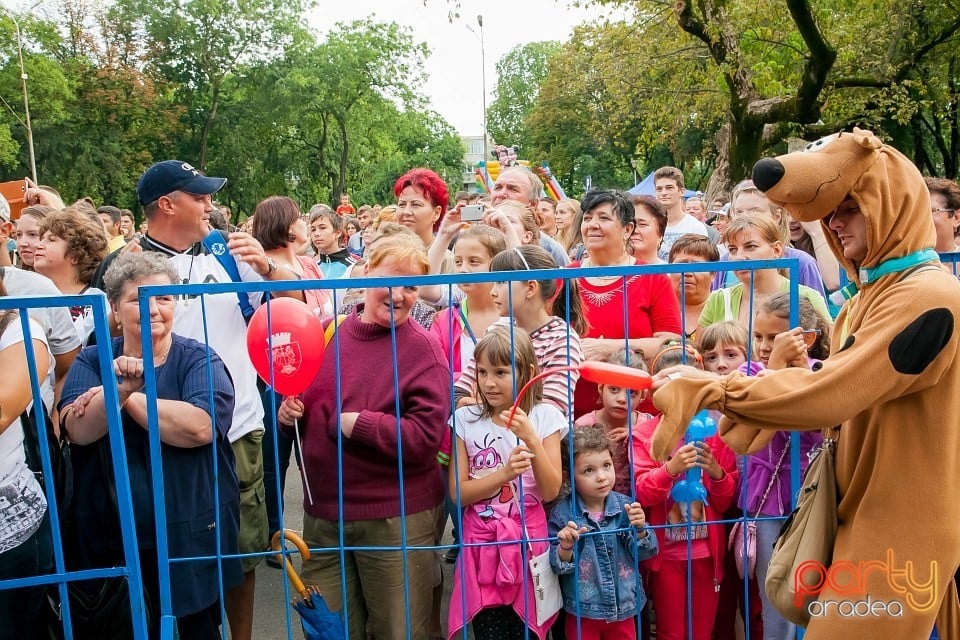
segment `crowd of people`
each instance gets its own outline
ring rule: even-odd
[[[708,207],[703,194],[685,195],[684,173],[672,166],[656,170],[654,197],[594,189],[578,199],[549,200],[537,175],[521,165],[503,169],[489,194],[451,193],[438,174],[420,167],[397,178],[393,204],[356,207],[344,193],[335,208],[319,203],[304,212],[291,197],[269,196],[242,223],[212,200],[226,182],[173,159],[150,166],[136,185],[144,220],[137,232],[133,212],[83,199],[66,206],[54,189],[31,185],[18,220],[0,210],[0,239],[14,239],[14,251],[0,254],[0,295],[98,294],[108,303],[112,343],[95,345],[91,307],[45,308],[29,313],[33,354],[42,377],[43,407],[32,407],[25,338],[15,312],[0,314],[0,367],[11,375],[0,389],[0,580],[48,573],[54,567],[47,501],[28,450],[29,412],[46,415],[69,444],[74,491],[61,512],[68,569],[88,569],[124,563],[107,429],[104,386],[113,378],[99,367],[99,353],[109,348],[117,387],[148,611],[159,611],[156,529],[165,526],[170,557],[242,556],[171,564],[172,604],[180,638],[219,638],[221,603],[233,638],[251,639],[256,570],[282,520],[284,484],[297,437],[301,439],[305,542],[318,551],[303,563],[303,581],[318,586],[331,609],[344,613],[353,639],[454,637],[470,624],[475,638],[637,638],[734,639],[738,614],[756,639],[791,640],[797,630],[771,606],[761,588],[772,543],[791,506],[791,437],[781,431],[754,455],[737,457],[718,435],[675,447],[665,462],[651,448],[660,413],[649,394],[582,380],[576,367],[587,360],[614,363],[655,374],[685,363],[716,377],[737,371],[752,377],[787,368],[819,369],[828,356],[842,272],[826,236],[855,237],[845,217],[830,214],[824,224],[795,220],[748,179]],[[319,319],[336,319],[335,344],[304,394],[284,397],[258,380],[245,349],[246,322],[265,299],[263,293],[153,297],[149,307],[156,399],[146,398],[138,287],[145,284],[288,281],[291,289],[272,294],[300,299]],[[790,300],[791,274],[774,268],[523,280],[523,272],[566,267],[589,269],[670,263],[690,265],[797,257],[800,301]],[[0,590],[0,638],[46,638],[44,587]],[[938,252],[957,250],[960,188],[945,179],[928,179]],[[757,572],[744,585],[728,542],[730,519],[757,517]],[[543,621],[536,614],[537,589],[527,561],[544,553],[560,581],[564,607]],[[161,438],[166,523],[155,522],[147,429],[153,399]],[[491,272],[491,281],[438,286],[364,287],[363,278]],[[693,503],[675,500],[673,488],[690,470],[701,470],[707,498]],[[447,621],[441,621],[442,560],[455,563]],[[108,612],[97,596],[117,586],[107,579],[76,584]],[[811,431],[800,438],[801,473],[821,436]],[[337,279],[335,289],[303,290],[298,282]],[[464,221],[463,207],[479,204],[481,221]],[[800,305],[799,326],[790,323],[791,301]],[[442,545],[450,521],[455,542]]]

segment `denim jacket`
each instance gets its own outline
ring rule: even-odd
[[[550,560],[553,570],[559,577],[565,609],[569,614],[611,622],[627,619],[638,614],[646,602],[646,598],[640,576],[636,569],[636,561],[643,560],[657,554],[658,548],[656,536],[650,530],[645,537],[638,539],[623,506],[631,502],[630,497],[611,491],[606,500],[604,514],[600,522],[593,520],[577,495],[575,511],[569,497],[555,505],[548,524],[551,539]],[[559,559],[557,533],[571,521],[589,530],[580,537],[570,563]],[[579,577],[575,571],[574,559],[578,561]]]

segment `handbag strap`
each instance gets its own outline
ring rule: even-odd
[[[769,482],[762,496],[759,504],[757,508],[757,513],[760,513],[773,487],[777,480],[779,472],[785,459],[787,453],[790,447],[791,441],[789,435],[788,437],[785,446],[774,469]]]

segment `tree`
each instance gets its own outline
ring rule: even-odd
[[[39,174],[43,182],[58,187],[67,202],[82,196],[136,210],[135,183],[144,170],[157,159],[175,157],[196,161],[199,148],[206,148],[203,161],[211,174],[227,176],[227,187],[217,196],[240,212],[250,212],[264,196],[286,192],[305,205],[330,201],[347,187],[360,200],[389,200],[395,179],[412,166],[430,166],[454,184],[461,180],[462,142],[448,124],[428,108],[421,90],[426,47],[400,26],[367,20],[338,25],[321,39],[299,27],[299,14],[293,10],[287,17],[294,25],[273,51],[241,24],[233,42],[208,47],[202,40],[216,40],[228,12],[242,8],[231,2],[182,2],[176,6],[197,8],[187,19],[190,33],[180,32],[163,41],[156,20],[173,5],[173,0],[163,0],[155,7],[145,7],[146,0],[123,0],[101,7],[87,0],[61,0],[64,5],[56,23],[25,16],[22,22]],[[10,99],[0,119],[0,178],[22,178],[27,164],[19,103]],[[0,15],[0,96],[21,96],[13,23]],[[212,61],[229,49],[237,55],[214,78]],[[208,56],[194,67],[184,64],[176,54]],[[267,7],[266,0],[243,4],[243,10]],[[180,49],[159,51],[162,42]]]
[[[414,42],[409,30],[396,24],[362,20],[336,26],[322,42],[294,55],[287,63],[287,73],[276,82],[275,97],[289,107],[287,138],[302,146],[310,155],[317,171],[331,182],[333,198],[345,191],[348,183],[348,169],[355,156],[353,146],[360,136],[372,141],[382,140],[383,128],[359,127],[361,123],[377,119],[373,114],[389,111],[388,104],[398,105],[403,109],[424,110],[424,100],[420,92],[423,79],[423,63],[427,50],[424,44]],[[369,155],[360,162],[371,161],[377,156]]]
[[[940,174],[955,181],[960,173],[960,55],[955,48],[945,60],[936,65],[927,65],[922,76],[922,85],[926,98],[911,120],[914,137],[915,158],[920,166],[932,174]]]
[[[281,54],[301,28],[300,23],[305,6],[303,0],[118,0],[118,11],[133,20],[142,15],[143,28],[148,38],[149,62],[165,79],[178,83],[193,134],[198,168],[206,169],[209,141],[218,112],[224,81],[240,65],[264,61]]]
[[[538,150],[556,165],[574,162],[575,152],[590,147],[622,165],[633,159],[640,167],[654,157],[663,160],[664,152],[689,173],[704,174],[713,169],[709,188],[713,193],[750,174],[754,162],[764,153],[784,151],[788,137],[814,138],[853,125],[867,126],[892,139],[929,170],[950,170],[957,164],[960,141],[954,145],[956,70],[948,61],[956,55],[960,21],[955,0],[944,3],[925,0],[856,2],[837,0],[814,7],[805,0],[772,1],[702,0],[695,2],[659,0],[597,0],[629,11],[627,19],[582,26],[554,59],[529,122],[537,123]]]
[[[29,15],[19,16],[23,47],[23,66],[28,78],[27,87],[30,100],[31,122],[35,140],[39,144],[47,127],[55,126],[67,116],[67,107],[73,95],[71,80],[54,55],[60,47],[61,40],[53,24]],[[0,56],[4,60],[0,72],[0,96],[4,96],[3,114],[0,118],[0,164],[12,170],[15,177],[22,178],[29,168],[22,86],[18,56],[15,20],[7,13],[0,20]]]
[[[561,44],[557,42],[548,41],[517,45],[501,58],[496,64],[497,80],[494,99],[487,109],[488,130],[494,139],[503,144],[518,145],[523,151],[527,136],[525,121],[535,106],[542,82],[546,79],[549,60],[561,50]]]
[[[397,177],[413,166],[426,166],[459,183],[463,151],[461,140],[445,121],[425,107],[420,90],[425,46],[415,43],[407,30],[396,25],[364,21],[336,25],[321,41],[308,36],[288,49],[285,58],[241,69],[224,84],[220,121],[214,135],[210,163],[223,175],[234,176],[222,195],[241,210],[249,211],[265,194],[287,192],[306,205],[333,201],[345,189],[358,201],[386,201],[392,197],[392,186]]]

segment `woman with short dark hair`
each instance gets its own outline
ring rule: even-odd
[[[304,254],[310,242],[307,225],[296,202],[285,196],[270,196],[259,203],[254,211],[251,235],[262,245],[266,256],[280,266],[297,275],[299,279],[323,279],[323,275],[314,260]],[[333,308],[327,291],[314,289],[300,292],[299,299],[307,304],[316,315],[323,316],[333,314]]]
[[[271,196],[260,202],[254,211],[251,235],[262,244],[266,256],[296,275],[302,280],[325,279],[316,259],[304,254],[310,242],[308,227],[296,202],[287,196]],[[267,385],[258,384],[265,415],[264,436],[261,444],[263,457],[268,532],[271,536],[280,528],[286,474],[293,449],[293,440],[278,430],[275,422],[276,410],[283,398]],[[299,296],[317,317],[333,316],[332,291],[314,289],[301,291]],[[279,566],[271,555],[266,561],[272,566]],[[277,489],[278,477],[280,490],[279,495]]]
[[[658,200],[649,196],[639,195],[632,198],[635,217],[635,227],[630,239],[633,256],[647,264],[658,264],[663,262],[658,256],[658,252],[663,240],[667,225],[667,211]]]
[[[671,282],[666,275],[633,275],[629,276],[603,276],[580,278],[578,287],[589,329],[581,341],[585,360],[606,361],[614,351],[624,349],[627,342],[632,350],[654,353],[665,338],[678,338],[680,330],[680,308]],[[581,263],[572,263],[570,267],[606,267],[644,264],[632,252],[631,239],[636,225],[635,208],[628,196],[620,191],[595,190],[587,193],[581,202],[582,214],[581,232],[587,255]],[[596,385],[581,378],[576,389],[574,414],[579,416],[595,409],[599,398]]]

